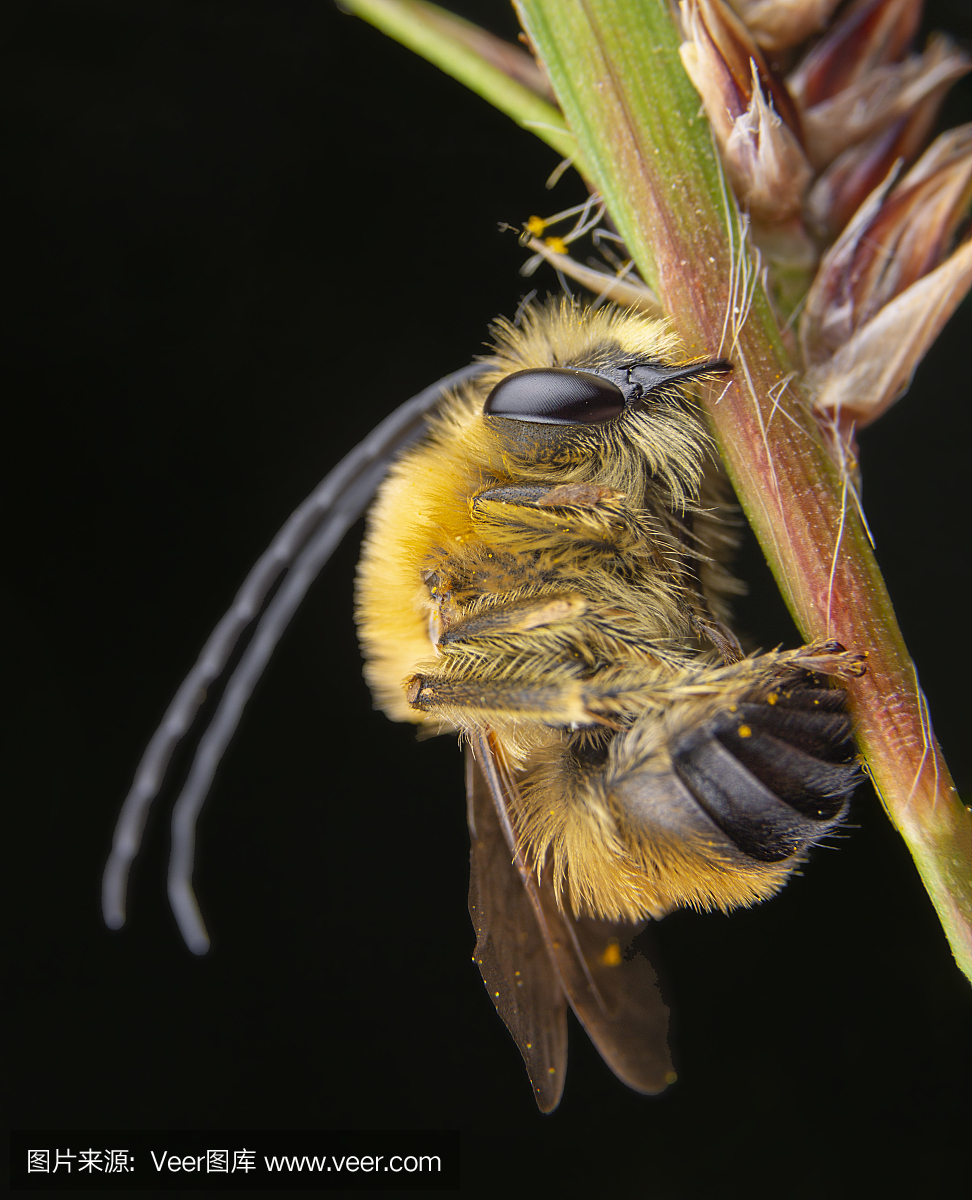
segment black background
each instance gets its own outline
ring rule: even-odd
[[[448,737],[423,743],[370,709],[350,615],[357,533],[339,550],[287,636],[246,718],[202,822],[197,887],[214,941],[210,956],[197,960],[182,947],[165,902],[166,806],[154,814],[132,881],[128,928],[111,934],[100,924],[98,887],[116,813],[148,735],[251,562],[321,475],[395,405],[479,352],[489,321],[532,287],[516,274],[525,254],[496,224],[554,211],[581,196],[576,176],[545,192],[557,156],[448,78],[326,2],[83,2],[6,7],[6,331],[13,345],[4,437],[7,532],[10,762],[20,769],[8,794],[8,861],[17,883],[9,909],[17,934],[15,1126],[463,1128],[466,1184],[634,1186],[650,1197],[849,1194],[886,1178],[942,1196],[968,1136],[971,1000],[905,849],[872,796],[862,789],[840,850],[821,850],[778,900],[730,918],[677,913],[657,927],[658,965],[673,1012],[678,1084],[660,1099],[636,1097],[610,1075],[575,1024],[564,1103],[552,1118],[537,1115],[520,1061],[472,966],[461,757]],[[959,788],[969,795],[969,303],[965,304],[927,359],[908,398],[863,438],[865,501],[887,579]],[[739,621],[765,647],[796,637],[752,546],[741,568],[754,584]],[[930,21],[971,42],[972,20],[964,0],[929,5]],[[512,39],[516,25],[504,4],[453,5]],[[950,100],[945,123],[972,120],[972,86],[965,80]]]

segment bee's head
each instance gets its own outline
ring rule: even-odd
[[[637,361],[622,365],[605,365],[587,369],[568,367],[542,367],[516,371],[506,376],[492,388],[485,402],[484,415],[511,421],[558,426],[596,426],[615,421],[630,407],[645,405],[652,393],[659,394],[668,385],[703,375],[732,371],[729,360],[717,359],[676,366]]]
[[[646,361],[633,355],[615,354],[611,360],[576,366],[548,366],[518,370],[504,376],[487,394],[482,415],[492,435],[501,443],[505,453],[530,462],[562,465],[598,455],[598,450],[616,451],[629,429],[642,424],[635,416],[677,404],[682,396],[678,384],[697,377],[730,371],[733,367],[727,360],[717,359],[677,365]]]
[[[686,362],[682,346],[667,322],[608,305],[593,309],[567,297],[524,307],[517,324],[499,319],[493,327],[495,353],[485,360],[488,368],[470,396],[468,436],[464,447],[471,463],[498,477],[527,482],[593,482],[636,496],[651,486],[660,502],[677,509],[697,495],[711,445],[702,416],[684,387],[694,379],[731,370],[731,364],[720,357]]]

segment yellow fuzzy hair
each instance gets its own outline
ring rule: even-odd
[[[495,352],[486,358],[487,373],[445,401],[423,442],[393,466],[371,510],[357,579],[357,622],[366,663],[365,674],[379,707],[392,719],[417,723],[431,719],[408,705],[402,682],[431,655],[428,596],[419,572],[437,557],[467,553],[483,546],[471,523],[469,499],[489,485],[540,482],[552,484],[592,480],[627,494],[641,495],[652,480],[661,508],[691,507],[702,485],[710,442],[699,417],[681,403],[672,405],[652,424],[636,420],[628,435],[637,438],[636,450],[613,441],[596,459],[581,454],[561,462],[520,461],[482,419],[483,403],[494,385],[512,371],[557,365],[594,366],[619,350],[651,361],[678,362],[679,342],[666,323],[607,306],[593,311],[564,300],[545,307],[526,309],[519,328],[502,319],[494,326]]]

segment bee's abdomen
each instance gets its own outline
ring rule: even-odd
[[[671,754],[675,771],[710,818],[743,853],[760,862],[780,862],[820,839],[841,819],[861,775],[855,761],[850,719],[841,709],[845,698],[842,691],[802,688],[768,703],[745,703],[684,739]]]

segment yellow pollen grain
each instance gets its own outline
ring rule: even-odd
[[[600,957],[602,962],[605,966],[616,966],[620,965],[622,958],[619,942],[615,939],[611,939],[602,953]]]
[[[772,692],[766,697],[768,705],[774,705],[777,703],[778,697],[777,693]]]
[[[737,732],[740,737],[745,738],[752,736],[752,731],[750,727],[746,725],[740,725]]]
[[[556,253],[563,254],[568,254],[568,249],[567,244],[562,238],[554,236],[545,239],[545,245]]]
[[[535,236],[539,236],[543,232],[546,227],[546,222],[541,218],[537,216],[531,216],[526,223],[526,229]]]

